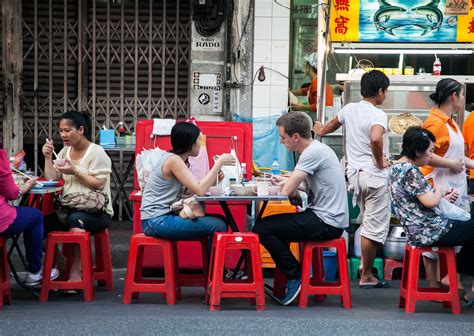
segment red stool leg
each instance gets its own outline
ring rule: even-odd
[[[265,309],[264,283],[262,266],[261,262],[260,245],[258,241],[252,242],[252,251],[251,249],[252,257],[252,266],[253,280],[256,285],[256,292],[255,296],[256,306],[257,311],[264,311]]]
[[[108,292],[114,290],[113,276],[112,269],[112,262],[110,248],[110,243],[108,231],[107,229],[102,231],[95,234],[94,237],[95,247],[96,265],[94,269],[94,280],[97,280],[99,286],[104,286]]]
[[[94,296],[93,277],[92,257],[90,245],[90,235],[88,234],[84,240],[83,239],[79,245],[79,248],[81,257],[82,275],[82,280],[84,284],[84,301],[92,301]]]
[[[409,267],[408,272],[406,297],[405,310],[408,313],[414,313],[416,305],[417,298],[418,284],[419,270],[419,266],[421,251],[416,249],[411,249],[410,254]]]
[[[123,301],[122,299],[123,304],[129,304],[132,302],[133,288],[133,283],[135,282],[137,269],[137,264],[142,263],[142,259],[138,259],[138,251],[139,247],[136,236],[132,236],[130,244],[126,274],[124,290],[123,295]]]
[[[163,244],[164,269],[165,276],[166,296],[166,303],[170,305],[176,305],[176,295],[177,297],[176,288],[176,276],[175,257],[175,252],[172,241],[165,244]]]
[[[443,253],[445,257],[445,262],[443,266],[446,265],[449,281],[449,290],[451,294],[451,306],[453,314],[460,314],[461,312],[459,296],[458,291],[458,283],[457,276],[456,261],[454,252],[454,248],[449,251],[450,252]]]
[[[2,264],[0,267],[0,310],[2,310],[4,304],[11,304],[11,294],[9,282],[8,269],[8,263],[6,247],[6,242],[4,238],[0,236],[0,261]]]
[[[54,262],[55,251],[56,245],[56,238],[50,233],[48,236],[46,244],[47,244],[44,263],[43,267],[43,274],[48,275],[46,274],[51,274],[51,270],[52,270]],[[51,281],[48,276],[43,277],[39,301],[44,302],[48,301],[49,293],[51,285]]]
[[[339,281],[342,288],[342,293],[341,297],[342,303],[344,308],[352,308],[352,303],[350,289],[350,281],[347,260],[347,256],[346,245],[344,240],[338,242],[337,252],[339,269]]]
[[[409,245],[407,244],[406,243],[404,254],[403,264],[402,271],[402,275],[400,283],[399,307],[405,307],[406,303],[406,294],[408,283],[408,278],[410,259],[410,254],[411,254]]]
[[[318,248],[314,248],[308,244],[304,244],[303,251],[302,266],[301,289],[299,296],[299,301],[298,306],[302,308],[307,308],[308,304],[309,289],[311,280],[311,266],[313,259],[313,251]],[[313,268],[313,272],[315,271]],[[313,276],[314,278],[314,273]]]
[[[225,250],[225,244],[218,238],[215,246],[214,255],[212,275],[210,289],[210,298],[209,302],[211,311],[220,311],[220,304],[222,287]]]
[[[323,249],[319,247],[313,248],[311,255],[313,260],[312,265],[313,276],[311,279],[311,286],[316,286],[321,285],[324,281],[325,276],[324,265]],[[317,302],[322,302],[326,299],[325,295],[315,295],[314,299],[316,303]]]

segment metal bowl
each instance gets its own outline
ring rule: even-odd
[[[407,240],[406,235],[402,227],[393,227],[392,231],[389,236],[388,236],[384,246],[384,254],[386,258],[397,260],[403,260],[405,247]]]

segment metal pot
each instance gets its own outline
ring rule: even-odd
[[[386,258],[390,258],[396,260],[403,260],[405,246],[407,242],[406,234],[401,226],[395,226],[392,230],[385,243],[384,248],[384,254]]]

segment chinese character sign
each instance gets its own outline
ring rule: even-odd
[[[451,15],[446,8],[447,4],[458,4],[464,1],[436,0],[333,0],[331,11],[331,41],[375,42],[474,42],[474,0],[469,0],[469,15]]]
[[[357,41],[359,32],[359,0],[333,0],[331,3],[330,34],[332,41]]]

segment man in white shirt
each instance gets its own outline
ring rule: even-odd
[[[390,203],[387,180],[389,163],[388,158],[387,115],[381,110],[376,107],[384,102],[390,81],[387,76],[378,70],[374,70],[363,75],[361,79],[361,94],[364,99],[357,103],[349,103],[339,112],[338,116],[325,125],[317,122],[314,127],[314,131],[318,136],[323,136],[336,130],[345,124],[345,148],[347,163],[347,176],[349,180],[349,190],[353,190],[353,205],[358,204],[363,217],[361,230],[362,264],[361,277],[359,284],[361,288],[388,288],[389,284],[376,278],[372,273],[373,264],[378,246],[384,244],[389,231]]]

